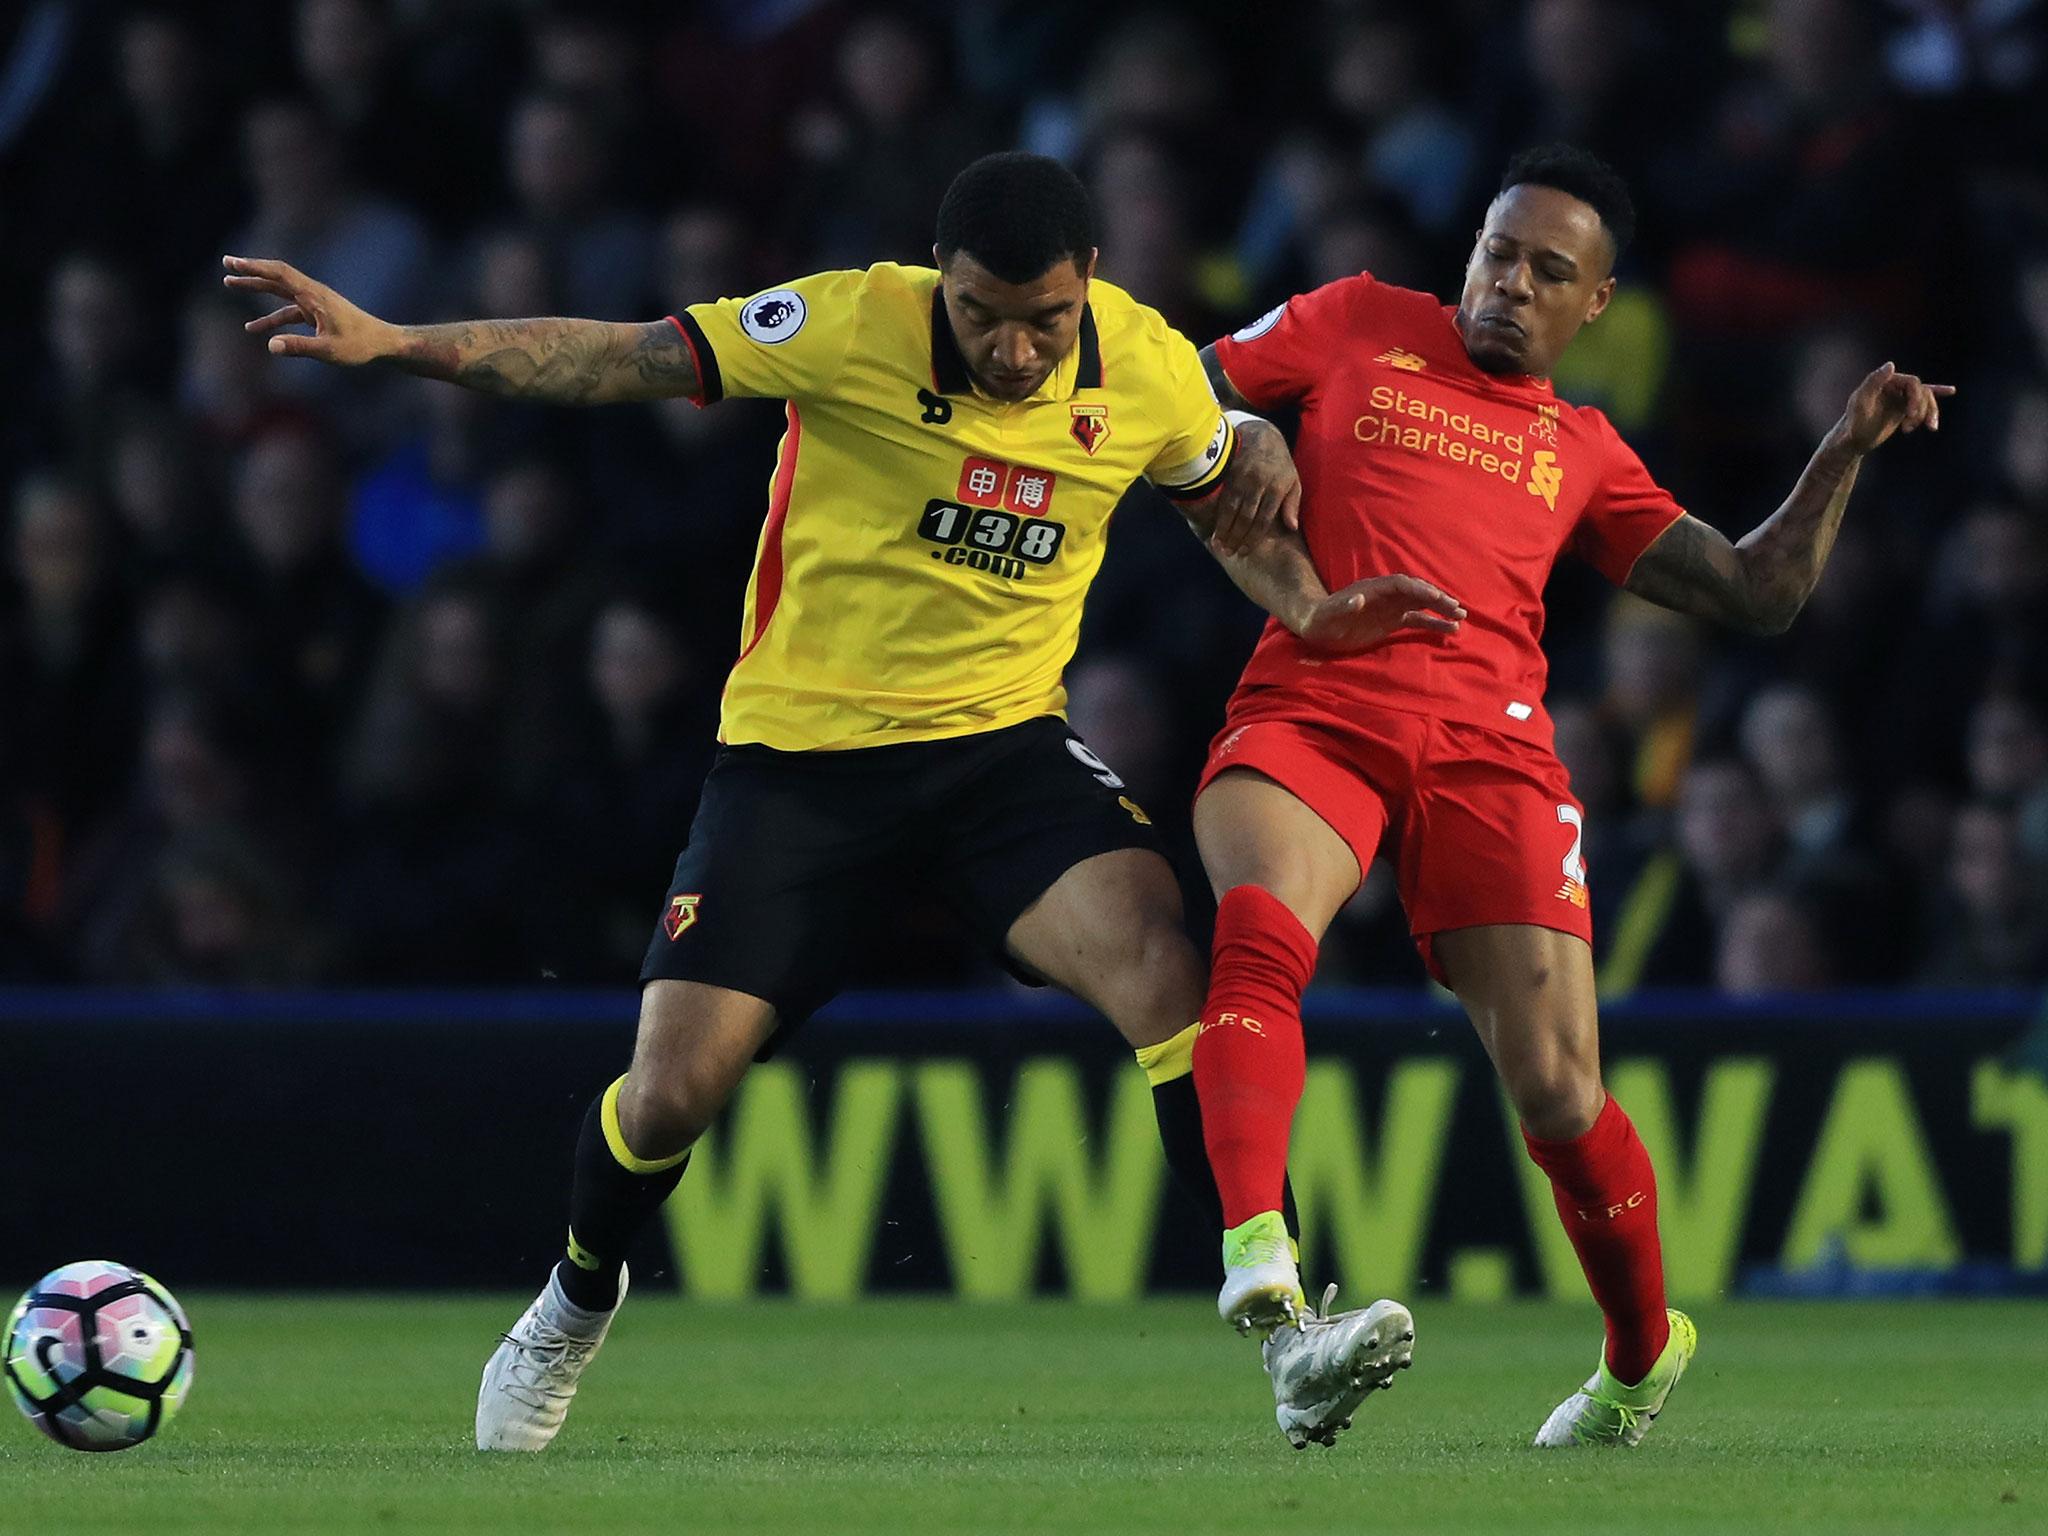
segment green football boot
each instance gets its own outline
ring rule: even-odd
[[[1603,1355],[1596,1373],[1548,1417],[1533,1442],[1539,1448],[1603,1445],[1637,1446],[1663,1409],[1670,1393],[1695,1355],[1698,1343],[1696,1325],[1682,1312],[1667,1310],[1670,1332],[1666,1346],[1642,1381],[1632,1386],[1622,1384],[1610,1372]]]
[[[1221,1256],[1226,1275],[1218,1297],[1219,1315],[1243,1332],[1271,1328],[1301,1319],[1307,1312],[1306,1300],[1299,1280],[1296,1249],[1279,1210],[1261,1213],[1224,1234]]]

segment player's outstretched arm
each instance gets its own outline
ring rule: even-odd
[[[1403,631],[1456,635],[1467,612],[1454,598],[1420,578],[1399,574],[1365,578],[1331,594],[1322,583],[1297,532],[1269,527],[1239,552],[1225,553],[1210,543],[1211,552],[1236,586],[1312,649],[1333,654],[1350,654],[1374,648]]]
[[[1644,552],[1628,576],[1627,589],[1660,605],[1729,624],[1752,634],[1775,635],[1787,630],[1818,582],[1834,542],[1863,457],[1899,431],[1939,430],[1939,399],[1954,394],[1953,386],[1929,384],[1886,363],[1861,381],[1838,424],[1823,439],[1787,500],[1773,515],[1736,544],[1696,517],[1682,516]]]
[[[564,318],[469,321],[427,326],[397,326],[369,314],[333,290],[282,262],[225,256],[225,287],[282,299],[282,306],[244,327],[253,334],[267,337],[272,355],[308,357],[342,367],[381,363],[499,396],[568,404],[592,404],[698,395],[701,387],[694,357],[678,329],[667,322],[620,323]],[[311,335],[284,330],[293,325],[311,325]]]
[[[1236,547],[1226,547],[1217,530],[1220,511],[1231,503],[1273,497],[1298,505],[1300,488],[1280,430],[1255,418],[1240,425],[1238,450],[1216,493],[1182,507],[1185,518],[1238,588],[1307,644],[1319,650],[1340,653],[1370,649],[1404,628],[1447,634],[1457,631],[1466,611],[1453,598],[1418,578],[1398,574],[1361,580],[1332,595],[1323,585],[1293,518],[1270,515],[1255,519]]]

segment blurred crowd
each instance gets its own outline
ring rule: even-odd
[[[2033,0],[1521,0],[1125,5],[1076,0],[699,0],[681,5],[484,0],[188,0],[175,6],[26,0],[0,26],[0,333],[10,365],[0,432],[0,980],[262,985],[625,982],[635,970],[706,769],[781,414],[772,404],[531,409],[400,376],[269,358],[217,281],[223,252],[286,258],[389,320],[560,313],[638,320],[830,266],[927,259],[936,204],[952,173],[982,150],[1021,145],[1068,159],[1099,200],[1103,271],[1204,343],[1294,292],[1361,269],[1450,298],[1501,162],[1525,143],[1568,138],[1609,157],[1633,184],[1643,230],[1610,313],[1566,358],[1560,392],[1603,407],[1690,510],[1737,536],[1775,508],[1862,373],[1884,360],[1961,386],[1941,432],[1890,445],[1866,466],[1825,580],[1790,636],[1745,642],[1614,593],[1586,570],[1561,568],[1550,597],[1551,709],[1586,819],[1603,988],[2020,984],[2048,979],[2048,19]],[[1070,682],[1075,724],[1174,829],[1258,620],[1151,491],[1122,509]],[[1388,881],[1377,870],[1325,944],[1325,980],[1420,983]],[[986,980],[988,959],[942,940],[905,944],[864,980]]]

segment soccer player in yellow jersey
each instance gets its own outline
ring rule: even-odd
[[[487,1366],[476,1421],[481,1448],[540,1451],[551,1441],[625,1288],[624,1254],[681,1179],[690,1150],[748,1070],[839,988],[856,911],[884,869],[915,867],[1015,969],[1083,998],[1119,1028],[1152,1078],[1169,1164],[1205,1207],[1220,1214],[1188,1072],[1206,977],[1148,818],[1114,772],[1066,726],[1062,680],[1116,503],[1141,475],[1178,500],[1241,586],[1311,644],[1355,650],[1404,627],[1454,630],[1463,611],[1433,586],[1395,575],[1326,593],[1290,525],[1299,486],[1277,432],[1251,417],[1238,429],[1217,405],[1193,346],[1125,292],[1095,278],[1094,218],[1078,179],[1043,156],[989,156],[962,171],[940,207],[934,269],[891,265],[824,273],[643,325],[553,319],[393,327],[281,263],[228,257],[226,284],[283,301],[250,327],[277,353],[347,364],[382,362],[498,395],[571,403],[761,395],[787,400],[787,419],[723,708],[720,751],[648,952],[631,1068],[590,1106],[577,1151],[566,1256]],[[1320,1390],[1298,1379],[1349,1371],[1347,1335],[1309,1329],[1280,1393]]]

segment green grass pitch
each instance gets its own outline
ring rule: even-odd
[[[1700,1310],[1702,1353],[1650,1440],[1636,1453],[1537,1453],[1526,1445],[1538,1422],[1591,1368],[1599,1330],[1591,1307],[1418,1305],[1417,1366],[1368,1404],[1335,1450],[1292,1451],[1276,1431],[1254,1351],[1193,1298],[1124,1307],[893,1301],[843,1307],[691,1304],[672,1297],[634,1297],[555,1448],[542,1457],[481,1456],[470,1447],[474,1393],[482,1360],[524,1299],[199,1297],[188,1299],[199,1347],[194,1397],[162,1440],[112,1457],[63,1452],[9,1414],[0,1420],[0,1530],[9,1533],[402,1533],[954,1532],[1422,1532],[1897,1533],[2048,1531],[2048,1307],[2038,1303],[1726,1304]]]

